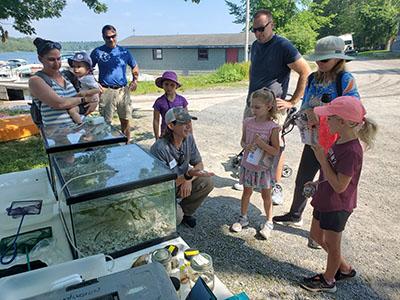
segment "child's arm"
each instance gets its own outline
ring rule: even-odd
[[[160,138],[160,133],[159,135],[160,127],[160,112],[158,110],[154,109],[153,114],[153,129],[154,135],[156,139],[156,140]]]
[[[324,175],[328,182],[336,193],[341,193],[345,191],[350,183],[352,178],[351,176],[348,176],[341,173],[336,173],[329,163],[327,158],[321,145],[314,145],[316,146],[311,146],[318,161],[320,163],[321,169]]]
[[[267,144],[257,133],[254,142],[257,146],[263,150],[268,154],[274,156],[278,154],[279,154],[280,149],[279,142],[279,127],[272,129],[271,138],[270,136],[271,145]]]
[[[240,145],[244,150],[251,151],[255,150],[255,147],[253,143],[247,144],[246,141],[246,127],[245,123],[243,123],[242,132],[242,136]]]
[[[77,95],[81,97],[89,97],[100,93],[100,89],[98,88],[94,88],[89,90],[84,91],[80,91]]]

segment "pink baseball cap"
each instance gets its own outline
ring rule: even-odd
[[[361,123],[363,122],[366,111],[360,100],[358,98],[351,96],[342,96],[336,98],[327,104],[323,106],[315,107],[314,110],[315,114],[322,116],[330,116],[335,115],[345,120],[352,121],[352,122]]]

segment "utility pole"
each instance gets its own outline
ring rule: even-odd
[[[246,0],[246,18],[245,35],[245,62],[247,62],[249,57],[248,53],[249,45],[249,16],[250,4],[250,0]]]

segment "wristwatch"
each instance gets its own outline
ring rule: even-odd
[[[185,174],[184,172],[184,177],[186,180],[190,180],[194,177],[192,176],[190,176],[187,171]]]
[[[85,102],[85,98],[83,97],[81,97],[81,104],[84,104]]]

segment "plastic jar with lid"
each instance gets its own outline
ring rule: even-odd
[[[194,286],[194,285],[198,279],[200,276],[212,291],[214,288],[214,272],[212,260],[211,256],[205,253],[200,253],[192,258],[191,261],[192,276],[191,277],[191,285]]]
[[[170,252],[166,249],[164,248],[163,248],[153,251],[151,258],[152,258],[152,262],[157,262],[162,264],[166,270],[169,275],[171,271],[171,261],[172,257]]]

